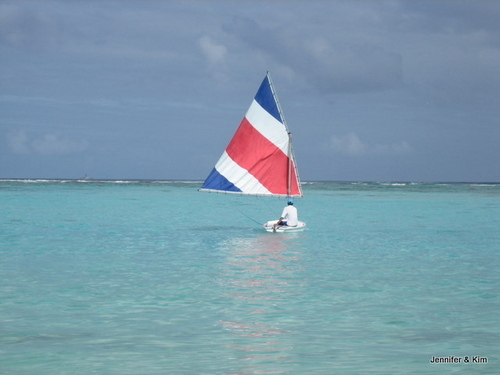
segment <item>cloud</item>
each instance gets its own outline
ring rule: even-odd
[[[88,144],[86,140],[80,141],[75,141],[65,138],[61,138],[57,135],[53,134],[46,134],[42,139],[38,139],[33,141],[32,145],[35,152],[42,156],[57,155],[62,155],[75,153],[79,153],[83,151],[87,148]]]
[[[330,142],[331,149],[335,152],[341,154],[352,156],[356,156],[361,155],[366,153],[367,149],[367,145],[363,143],[355,133],[348,133],[350,134],[339,136],[332,136]]]
[[[365,174],[386,176],[386,163],[370,165],[370,159],[409,163],[404,172],[413,178],[467,180],[482,178],[497,180],[499,99],[500,77],[500,1],[489,0],[470,5],[468,1],[349,1],[290,1],[285,8],[278,2],[253,2],[126,1],[122,2],[46,0],[42,1],[0,1],[0,56],[2,91],[0,102],[0,158],[7,154],[22,167],[15,169],[10,162],[8,167],[18,175],[32,175],[33,160],[40,155],[87,156],[89,149],[101,152],[106,163],[95,164],[103,177],[118,169],[137,178],[156,175],[177,178],[189,174],[194,178],[203,177],[208,166],[193,160],[219,146],[233,123],[241,120],[241,106],[246,104],[266,70],[271,70],[288,117],[299,126],[296,149],[304,172],[315,178],[352,179],[351,169],[331,171],[319,168],[326,154],[357,163],[360,179]],[[182,140],[187,156],[174,168],[144,156],[138,159],[150,166],[143,170],[123,161],[121,150],[156,150],[164,160],[175,159]],[[47,174],[65,175],[77,157],[46,156],[52,164],[42,162]],[[207,139],[188,139],[184,132],[188,128],[197,135],[211,134]],[[464,159],[474,161],[479,168],[465,168]]]
[[[330,140],[329,149],[338,154],[356,157],[356,156],[371,155],[399,155],[411,153],[413,150],[409,143],[405,141],[398,142],[390,144],[375,144],[371,145],[363,142],[357,134],[352,132],[348,134],[339,136],[333,135]]]
[[[41,156],[65,155],[83,152],[88,146],[88,142],[85,140],[76,141],[68,138],[63,138],[59,135],[55,134],[46,134],[41,138],[30,141],[28,136],[24,130],[19,130],[8,133],[7,135],[7,141],[10,149],[14,154],[21,155],[35,154]]]
[[[315,28],[295,28],[268,26],[244,17],[235,17],[232,23],[225,24],[223,30],[240,40],[254,51],[259,52],[270,60],[290,69],[299,77],[304,78],[319,91],[325,93],[350,92],[368,92],[399,88],[403,87],[403,60],[399,51],[394,51],[391,46],[381,42],[374,35],[366,34],[361,35],[354,33],[352,35],[346,32],[350,26],[340,17],[337,24],[332,25],[331,20],[327,20],[319,16],[319,20],[310,20],[315,23]]]
[[[225,61],[227,53],[227,49],[223,44],[218,44],[212,40],[209,36],[204,36],[199,39],[199,44],[205,56],[208,60],[210,64],[215,65],[221,64]]]

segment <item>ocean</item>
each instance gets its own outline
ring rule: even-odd
[[[500,366],[500,184],[348,183],[319,182],[303,184],[304,198],[295,200],[300,218],[309,226],[301,233],[266,233],[258,224],[279,217],[286,200],[198,192],[199,182],[142,181],[0,180],[0,372],[5,375],[135,374],[497,374]]]

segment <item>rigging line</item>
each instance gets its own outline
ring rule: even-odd
[[[250,220],[259,225],[261,225],[263,224],[255,220],[243,212],[240,208],[236,207],[239,212]]]

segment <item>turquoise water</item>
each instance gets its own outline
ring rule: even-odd
[[[285,200],[198,193],[199,184],[147,182],[4,181],[0,181],[0,369],[2,374],[385,374],[495,374],[500,366],[500,258],[500,184],[373,184],[324,183],[304,184],[304,198],[296,202],[301,220],[308,222],[308,230],[294,234],[265,233],[254,223],[278,218]],[[431,358],[454,356],[460,363],[430,363]],[[473,356],[479,356],[479,363],[472,363]]]

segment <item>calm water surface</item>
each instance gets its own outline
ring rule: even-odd
[[[155,182],[4,181],[0,182],[0,368],[2,374],[452,374],[497,374],[500,367],[500,260],[500,184],[377,184],[317,183],[304,185],[304,198],[295,202],[301,219],[308,223],[308,230],[297,234],[275,234],[263,232],[256,223],[278,218],[285,200],[198,193],[199,184]],[[430,363],[434,356],[443,362]]]

